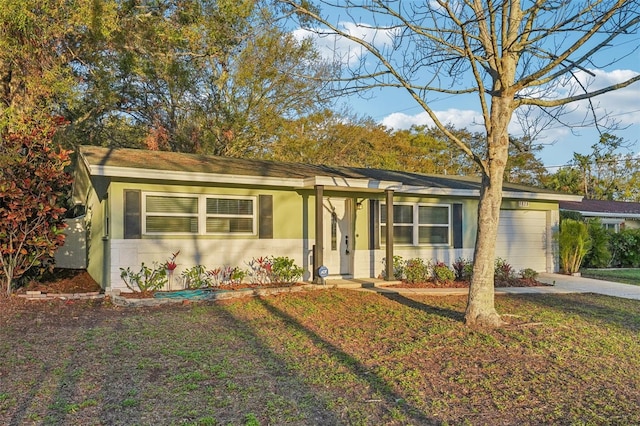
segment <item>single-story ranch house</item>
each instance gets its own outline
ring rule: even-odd
[[[199,264],[211,269],[226,265],[243,267],[254,258],[265,256],[288,256],[305,270],[304,280],[317,280],[320,266],[328,268],[328,278],[378,278],[384,269],[383,259],[398,256],[451,263],[458,258],[472,259],[477,225],[477,209],[480,185],[479,178],[431,175],[386,170],[299,164],[154,151],[83,146],[79,150],[73,192],[74,203],[85,206],[87,271],[105,290],[126,289],[120,275],[120,268],[139,270],[141,263],[165,262],[173,253],[180,251],[176,273]],[[496,255],[504,258],[516,269],[531,268],[538,271],[557,271],[558,265],[552,237],[559,221],[558,201],[579,201],[582,197],[505,183]]]
[[[576,212],[580,213],[585,218],[600,218],[603,227],[614,232],[619,232],[625,229],[636,229],[640,228],[640,203],[634,202],[630,202],[603,200],[584,199],[580,201],[560,201],[559,206],[560,210]]]

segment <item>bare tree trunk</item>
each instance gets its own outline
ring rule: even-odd
[[[478,210],[478,224],[474,256],[473,273],[465,316],[466,325],[482,327],[497,327],[503,324],[501,319],[495,308],[494,301],[495,249],[496,244],[502,195],[503,177],[508,157],[509,138],[508,133],[508,126],[512,110],[509,99],[494,97],[491,108],[491,125],[487,126],[490,130],[487,136],[488,142],[487,164],[482,179],[482,185]]]
[[[5,275],[4,280],[7,287],[6,295],[9,296],[12,294],[13,274],[14,268],[10,266],[7,268],[3,268],[4,270]]]

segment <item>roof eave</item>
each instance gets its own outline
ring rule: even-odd
[[[110,166],[94,165],[90,167],[92,175],[115,177],[121,178],[144,179],[156,180],[160,178],[164,180],[188,182],[213,183],[223,183],[255,185],[269,185],[291,187],[304,187],[304,180],[299,178],[280,178],[260,176],[255,176],[201,172],[189,172],[165,170],[153,169],[146,169]]]
[[[605,212],[583,211],[564,208],[560,210],[571,211],[576,211],[584,216],[591,217],[615,218],[636,219],[640,219],[640,214],[636,213],[625,213]]]

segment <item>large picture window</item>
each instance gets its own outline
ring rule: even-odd
[[[394,244],[405,245],[450,245],[451,212],[449,205],[409,204],[400,203],[393,206],[393,212],[394,222],[393,226]],[[387,211],[387,206],[383,203],[380,207],[381,240],[382,244],[386,242]]]
[[[253,197],[214,196],[208,195],[184,195],[153,193],[143,193],[143,234],[255,234],[256,213],[255,209],[256,203]]]

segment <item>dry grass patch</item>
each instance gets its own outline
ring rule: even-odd
[[[496,297],[499,311],[508,315],[509,326],[494,331],[472,330],[462,324],[466,297],[409,297],[342,290],[326,290],[269,297],[153,308],[123,309],[102,303],[64,302],[23,303],[2,301],[0,321],[0,424],[191,424],[195,425],[290,424],[294,425],[467,424],[640,424],[640,302],[595,295],[532,295]]]

